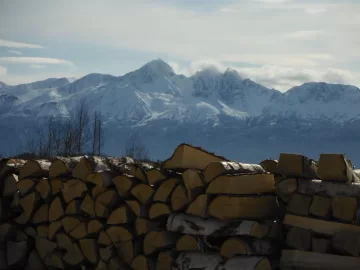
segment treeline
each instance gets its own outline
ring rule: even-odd
[[[102,148],[104,144],[104,138],[103,121],[101,113],[98,111],[91,112],[88,104],[84,98],[76,105],[75,109],[69,117],[65,118],[59,118],[51,116],[40,122],[35,124],[33,131],[26,143],[26,152],[40,158],[50,158],[56,156],[71,156],[87,154],[96,155],[101,155]]]

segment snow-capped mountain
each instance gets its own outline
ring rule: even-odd
[[[323,148],[329,140],[342,140],[346,133],[346,128],[360,122],[360,89],[354,86],[320,83],[308,83],[292,88],[284,93],[264,87],[248,78],[243,78],[234,70],[229,68],[223,73],[213,68],[207,68],[196,73],[190,77],[176,74],[170,66],[160,59],[148,63],[134,71],[119,77],[105,74],[90,74],[75,80],[64,78],[57,79],[53,78],[33,83],[10,86],[0,82],[0,129],[5,131],[0,133],[0,152],[15,152],[15,147],[25,136],[22,131],[26,125],[31,131],[31,124],[50,115],[57,117],[69,117],[80,102],[85,99],[91,109],[100,110],[104,118],[105,127],[109,135],[104,147],[109,154],[116,154],[114,144],[121,142],[130,131],[141,129],[153,149],[154,157],[163,158],[171,154],[166,149],[184,141],[196,143],[233,158],[246,157],[257,162],[263,158],[267,158],[274,153],[278,154],[282,146],[293,152],[308,150],[300,143],[307,140],[310,152],[329,148]],[[312,147],[311,142],[314,138],[323,142],[317,144],[317,148]],[[341,151],[346,151],[346,144]]]

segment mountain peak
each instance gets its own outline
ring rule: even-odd
[[[164,61],[160,58],[158,58],[147,63],[138,70],[140,70],[150,72],[153,74],[159,74],[170,75],[170,76],[175,74],[171,66]]]
[[[7,83],[6,85],[5,83],[0,81],[0,89],[7,87]]]

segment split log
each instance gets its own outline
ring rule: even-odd
[[[135,257],[139,255],[141,250],[142,250],[142,241],[138,241],[138,239],[134,240],[122,241],[118,242],[114,243],[114,244],[118,257],[123,259],[128,265],[131,265]]]
[[[131,189],[131,193],[134,197],[138,199],[140,203],[144,204],[148,204],[153,197],[155,191],[154,190],[152,187],[146,184],[138,184]]]
[[[56,179],[52,179],[50,180],[51,192],[51,196],[54,197],[59,193],[60,193],[63,185],[63,181],[64,182],[68,179],[60,178],[54,178]]]
[[[107,270],[110,268],[108,268],[106,263],[102,260],[99,260],[99,261],[95,269],[98,270]]]
[[[287,234],[286,242],[288,247],[292,249],[302,250],[306,251],[310,251],[311,250],[312,238],[312,234],[310,230],[294,227],[290,228],[290,229]]]
[[[77,179],[81,180],[85,182],[88,174],[94,171],[108,170],[109,168],[104,158],[83,156],[84,157],[81,157],[79,161],[75,167],[72,172],[72,176]]]
[[[57,220],[58,220],[64,216],[64,210],[62,202],[60,197],[59,195],[55,197],[51,203],[49,209],[49,222],[53,222]]]
[[[107,232],[103,231],[102,230],[99,234],[98,238],[98,242],[100,246],[107,246],[105,247],[112,245],[112,240]],[[113,236],[113,239],[116,239],[115,235],[118,230],[117,230],[115,226],[114,228],[109,231]],[[120,229],[121,231],[123,230],[121,229]],[[120,233],[121,235],[121,232]]]
[[[40,237],[45,238],[47,239],[48,237],[49,229],[48,225],[38,225],[37,228],[37,236]]]
[[[57,157],[52,161],[50,166],[49,169],[49,178],[54,178],[71,176],[72,172],[80,161],[80,159],[83,157],[79,156],[81,157],[68,157],[70,158],[62,157]]]
[[[65,210],[65,214],[68,215],[76,215],[80,214],[80,208],[82,201],[81,199],[77,199],[70,201],[67,205],[66,209]]]
[[[265,171],[263,167],[257,164],[249,164],[237,162],[223,161],[220,161],[216,162],[210,162],[206,167],[204,171],[204,179],[207,184],[219,176],[229,174],[229,175],[238,174],[246,174],[261,173],[265,173]]]
[[[163,162],[162,166],[162,170],[166,170],[183,171],[187,169],[193,169],[204,170],[210,162],[224,161],[228,161],[226,158],[218,156],[212,153],[208,152],[201,148],[192,146],[188,144],[180,144],[175,150],[173,154],[170,158]]]
[[[26,262],[25,260],[27,255],[29,246],[27,241],[23,241],[17,242],[8,241],[6,244],[6,248],[7,252],[6,251],[7,266],[10,268],[16,267],[16,268],[20,269],[25,266]]]
[[[149,255],[162,250],[171,248],[175,247],[176,243],[176,236],[174,233],[166,231],[167,230],[162,230],[158,231],[152,231],[146,234],[144,238],[143,248],[144,252],[145,255]]]
[[[338,195],[338,196],[333,197],[331,205],[333,217],[338,220],[344,221],[347,222],[351,222],[354,220],[357,208],[358,208],[358,203],[357,198]]]
[[[45,266],[38,253],[35,248],[31,252],[27,261],[27,265],[25,269],[26,270],[44,270],[46,269]]]
[[[32,179],[22,179],[17,182],[17,189],[21,197],[25,196],[34,191],[36,183],[36,181]]]
[[[23,211],[21,215],[14,219],[14,220],[16,223],[25,225],[31,219],[33,215],[36,204],[37,199],[37,195],[34,191],[23,198],[20,199],[20,205]]]
[[[111,245],[104,247],[100,247],[99,250],[99,255],[102,261],[107,262],[113,257],[115,253],[114,250],[114,246],[112,245]]]
[[[299,178],[314,179],[318,179],[317,175],[318,165],[315,161],[306,157],[302,155],[294,154],[281,153],[279,159],[277,168],[279,173],[285,176],[290,177]]]
[[[89,236],[93,235],[97,235],[98,233],[104,229],[104,225],[99,221],[95,219],[93,219],[89,221],[87,228],[88,234]]]
[[[309,214],[317,217],[324,218],[326,219],[330,217],[331,213],[331,205],[332,201],[331,199],[326,197],[314,195],[312,199],[312,202],[309,209]]]
[[[34,216],[32,218],[32,223],[35,224],[39,224],[48,223],[49,219],[49,208],[48,204],[42,204],[35,212]]]
[[[312,197],[310,196],[303,195],[298,193],[294,193],[291,197],[291,198],[289,202],[286,207],[286,211],[289,213],[292,213],[301,216],[308,216],[309,214],[309,209],[312,201]]]
[[[16,228],[13,224],[9,223],[0,223],[0,243],[3,243],[14,238],[16,234]]]
[[[205,194],[201,194],[192,202],[189,205],[186,211],[187,214],[193,215],[201,217],[206,217],[207,215],[207,211],[209,199],[209,195]]]
[[[68,203],[73,200],[77,198],[83,198],[88,190],[87,186],[86,185],[83,181],[75,179],[72,179],[64,183],[63,184],[62,193],[65,203]]]
[[[131,268],[134,270],[154,270],[155,268],[155,262],[149,258],[144,256],[145,255],[139,255],[135,257],[131,264]]]
[[[247,194],[270,193],[275,193],[274,185],[275,183],[273,174],[240,174],[238,175],[222,175],[215,178],[211,181],[206,190],[206,194],[231,194],[240,195]]]
[[[194,236],[190,235],[183,235],[179,237],[176,243],[176,250],[177,252],[196,251],[204,251],[204,247],[205,245],[203,240],[199,237]]]
[[[343,183],[326,181],[316,180],[309,181],[298,181],[298,187],[297,191],[300,193],[310,195],[321,195],[325,196],[332,197],[339,195],[347,196],[352,197],[360,197],[360,183]]]
[[[17,191],[17,189],[18,175],[14,174],[11,173],[6,176],[4,180],[4,184],[2,192],[2,196],[5,197],[12,197]]]
[[[33,239],[35,239],[37,237],[37,233],[35,229],[32,227],[27,227],[24,231],[25,234]]]
[[[149,208],[149,219],[155,219],[170,215],[171,211],[168,205],[164,203],[158,202],[151,204]]]
[[[297,179],[293,178],[285,178],[285,179],[278,181],[275,184],[275,191],[277,195],[278,196],[285,202],[289,202],[290,198],[291,200],[292,193],[293,195],[296,191],[298,186]],[[306,182],[304,181],[299,181],[302,182]]]
[[[77,225],[75,229],[74,229],[69,232],[69,237],[70,235],[73,239],[78,240],[85,238],[88,235],[87,230],[87,224],[83,222],[81,222],[81,223]]]
[[[282,254],[280,260],[280,269],[302,269],[325,270],[352,269],[357,269],[360,264],[360,258],[356,258],[352,257],[335,255],[303,251],[291,250],[282,250]]]
[[[117,193],[113,190],[108,190],[98,196],[95,202],[95,213],[97,217],[108,218],[112,208],[117,207],[115,206],[119,203],[120,199]]]
[[[70,232],[76,228],[82,223],[81,220],[75,217],[69,216],[67,216],[61,219],[62,228],[63,227],[65,231],[65,232],[69,234]]]
[[[171,270],[173,265],[175,261],[175,252],[171,250],[167,250],[169,251],[163,251],[159,253],[157,258],[156,265],[156,270]]]
[[[65,255],[63,257],[64,262],[69,265],[72,266],[77,266],[84,262],[85,259],[78,245],[79,244],[73,243],[67,247],[67,251]]]
[[[175,268],[179,270],[201,269],[204,270],[212,270],[217,269],[217,267],[222,261],[222,260],[221,256],[217,253],[211,253],[191,252],[181,252],[175,261]]]
[[[47,255],[44,261],[45,265],[49,267],[51,270],[52,268],[59,269],[65,269],[65,265],[63,259],[62,260],[63,254],[63,252],[56,251],[52,253]]]
[[[331,244],[332,244],[330,239],[315,237],[313,237],[312,240],[312,250],[313,252],[322,253],[330,253],[331,249]]]
[[[348,182],[348,183],[355,182],[360,182],[359,178],[354,172],[352,167],[347,159],[341,154],[321,154],[319,160],[319,166],[318,173],[321,180],[329,181]]]
[[[205,184],[202,173],[198,170],[188,169],[182,173],[182,178],[186,189],[191,190],[196,188],[203,187]]]
[[[112,180],[114,176],[114,172],[113,172],[109,170],[101,170],[103,171],[92,172],[87,175],[86,181],[89,183],[91,183],[97,186],[104,187],[108,187],[112,185],[113,184]]]
[[[49,168],[51,164],[52,163],[46,160],[29,160],[20,168],[19,175],[19,179],[23,179],[31,177],[39,178],[43,177],[47,177],[49,172]]]
[[[135,227],[137,235],[140,236],[146,234],[151,231],[155,230],[155,229],[159,228],[160,222],[148,220],[143,218],[137,218],[135,222]]]
[[[100,195],[106,191],[107,191],[107,188],[106,187],[96,186],[92,188],[91,191],[91,195],[94,200]]]
[[[358,257],[360,253],[360,233],[344,232],[336,232],[332,238],[332,246],[333,250],[342,255],[348,255],[356,257]]]
[[[82,212],[91,217],[95,217],[95,204],[93,199],[92,198],[89,194],[86,194],[86,195],[82,202],[81,201],[80,209]]]
[[[81,239],[79,243],[80,244],[80,248],[82,253],[86,259],[88,261],[92,264],[96,264],[98,262],[99,258],[98,247],[95,239]]]
[[[162,170],[155,168],[153,168],[146,171],[146,175],[148,180],[148,184],[151,185],[157,185],[163,181],[165,178],[166,180],[166,175],[162,172],[160,171]]]
[[[131,175],[138,179],[143,183],[145,184],[149,184],[148,178],[146,172],[154,167],[148,164],[144,163],[142,164],[134,164],[130,165],[130,172],[129,170],[130,175]]]
[[[353,225],[335,222],[315,219],[297,216],[287,214],[284,219],[283,224],[287,226],[293,226],[309,230],[321,235],[327,235],[331,236],[338,232],[344,231],[345,232],[355,232],[360,233],[360,226]]]
[[[121,269],[122,270],[126,270],[131,269],[131,268],[127,266],[124,262],[117,257],[112,257],[109,261],[107,265],[108,269],[111,270],[117,270]]]
[[[219,196],[213,199],[210,203],[207,210],[208,215],[222,220],[235,219],[275,219],[278,214],[278,207],[276,197],[271,195],[263,195],[261,196],[247,196],[241,197]]]
[[[47,179],[45,178],[41,178],[43,179],[40,179],[35,188],[37,188],[36,189],[40,195],[40,196],[46,203],[51,196],[51,187]]]
[[[41,259],[44,261],[46,256],[51,253],[56,249],[57,245],[57,244],[47,239],[40,237],[36,237],[35,246]]]
[[[186,207],[189,203],[189,202],[193,200],[194,198],[189,197],[184,185],[180,184],[178,184],[171,195],[171,206],[172,210],[176,212],[181,210]]]
[[[121,205],[113,211],[111,213],[108,219],[107,220],[107,224],[110,225],[124,224],[132,222],[135,218],[134,219],[135,216],[134,215],[126,205]]]
[[[112,180],[120,197],[124,197],[125,198],[129,196],[130,194],[130,192],[135,185],[139,183],[139,179],[138,181],[135,177],[128,175],[121,175],[113,178]]]
[[[115,243],[121,241],[128,241],[133,239],[133,236],[129,229],[128,229],[124,226],[110,226],[106,231],[112,242]]]
[[[67,250],[67,247],[73,243],[73,241],[67,234],[63,233],[57,233],[55,237],[56,239],[56,243],[59,249],[66,250]]]
[[[166,227],[168,231],[171,231],[180,233],[193,235],[214,236],[237,236],[235,235],[251,236],[257,238],[263,238],[268,234],[269,230],[269,226],[261,224],[255,221],[237,221],[227,222],[212,218],[208,218],[206,219],[195,216],[184,214],[171,214],[168,219]]]
[[[141,204],[136,200],[125,200],[126,205],[128,206],[137,217],[141,217],[145,218],[148,217],[149,211],[148,206],[146,205]]]
[[[232,237],[224,241],[221,246],[220,251],[220,255],[226,258],[230,258],[239,255],[250,255],[271,256],[277,251],[277,247],[270,241],[266,240],[252,239],[248,239],[236,237],[236,238]]]
[[[52,241],[53,241],[57,233],[62,227],[62,225],[60,221],[56,221],[54,222],[53,222],[49,224],[48,233],[48,239]]]
[[[155,193],[154,194],[153,201],[167,202],[169,199],[171,194],[179,182],[179,178],[174,177],[170,177],[172,178],[167,179],[161,183],[159,187],[157,188]]]
[[[267,159],[260,162],[260,164],[266,171],[271,173],[274,174],[278,174],[278,160]]]
[[[233,270],[237,269],[252,270],[271,270],[272,268],[270,262],[267,258],[263,257],[257,257],[253,256],[249,257],[240,256],[236,256],[224,262],[224,264],[220,265],[219,270]]]

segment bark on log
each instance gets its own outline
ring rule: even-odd
[[[206,194],[225,194],[244,195],[248,194],[271,193],[275,193],[274,183],[275,185],[274,176],[271,174],[263,174],[250,174],[228,175],[222,175],[215,178],[211,181],[206,190]]]
[[[223,157],[217,156],[200,148],[192,146],[188,144],[180,144],[175,150],[172,156],[168,159],[162,164],[162,170],[166,170],[183,171],[187,169],[193,169],[204,170],[210,162],[223,161],[229,161]]]
[[[271,270],[272,268],[270,262],[267,258],[263,257],[257,257],[253,256],[249,257],[238,256],[234,257],[233,257],[225,262],[219,266],[218,270],[235,270],[239,269],[248,270]]]
[[[287,214],[283,222],[284,226],[293,226],[309,230],[321,235],[327,235],[331,236],[338,232],[351,232],[360,233],[360,226],[352,225],[329,221],[315,219],[303,217]]]
[[[236,174],[242,174],[261,173],[265,173],[265,171],[263,167],[257,164],[249,164],[237,162],[224,161],[220,161],[218,162],[210,162],[206,167],[204,171],[204,179],[206,183],[208,183],[215,179],[217,177],[221,175],[225,175],[227,174],[231,175]]]
[[[301,269],[324,270],[352,269],[357,269],[360,264],[360,258],[358,258],[347,256],[342,256],[336,255],[311,252],[292,250],[282,250],[282,254],[280,260],[280,269]]]
[[[347,222],[351,222],[355,219],[356,213],[356,211],[358,207],[358,203],[357,198],[338,195],[338,196],[333,197],[331,205],[333,217],[338,220],[344,221]]]
[[[268,234],[269,230],[269,226],[261,224],[255,221],[237,221],[227,222],[212,218],[205,219],[200,217],[183,214],[171,214],[168,219],[166,227],[168,231],[171,231],[180,233],[193,235],[214,236],[235,236],[240,235],[247,236],[251,236],[259,239],[264,237]]]
[[[292,249],[302,250],[307,251],[311,251],[312,238],[312,234],[310,230],[294,227],[292,227],[288,232],[286,242],[288,247]]]
[[[333,197],[337,195],[340,195],[352,197],[360,197],[360,183],[340,183],[327,181],[315,180],[309,181],[298,181],[298,187],[297,192],[308,195],[320,195],[324,196]]]
[[[221,256],[217,253],[211,253],[191,252],[181,252],[175,261],[175,268],[179,270],[201,269],[204,270],[213,270],[218,268],[216,268],[222,261],[222,260]]]
[[[160,230],[158,231],[152,231],[146,234],[144,238],[143,248],[144,252],[145,255],[149,255],[162,250],[171,248],[175,247],[177,239],[176,235],[174,233],[164,230]]]
[[[301,155],[295,154],[280,153],[278,164],[278,172],[283,175],[287,177],[301,178],[312,179],[317,179],[317,173],[318,167],[317,163],[313,160]]]
[[[82,156],[78,156],[80,157],[68,157],[70,158],[64,157],[57,157],[52,161],[50,166],[49,169],[49,178],[54,178],[71,176],[73,171],[82,158]]]
[[[318,174],[320,179],[326,181],[348,182],[349,183],[355,182],[359,183],[360,181],[359,177],[355,174],[351,165],[347,159],[341,154],[321,154],[319,160],[319,165]]]
[[[278,214],[278,207],[276,197],[272,195],[263,195],[261,196],[245,196],[241,197],[219,196],[213,199],[209,204],[207,211],[208,215],[222,220],[237,219],[255,219],[253,220],[275,219]]]

